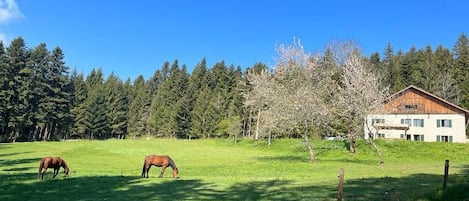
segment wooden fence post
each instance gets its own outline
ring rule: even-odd
[[[343,191],[344,175],[344,170],[342,167],[339,171],[339,181],[338,190],[337,201],[342,201],[343,195]]]
[[[449,165],[449,160],[446,160],[445,163],[444,173],[443,186],[443,190],[446,190],[447,186],[448,177]]]

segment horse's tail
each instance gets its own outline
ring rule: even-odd
[[[44,159],[41,159],[40,161],[38,175],[38,179],[41,179],[42,170],[44,167]]]
[[[144,177],[145,177],[145,171],[146,157],[143,164],[141,176]]]

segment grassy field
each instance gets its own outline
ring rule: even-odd
[[[175,140],[158,139],[154,140],[116,140],[94,141],[39,142],[0,144],[0,200],[190,200],[337,200],[338,172],[342,167],[345,171],[344,200],[469,200],[469,144],[425,143],[401,141],[378,141],[378,145],[383,153],[385,165],[380,167],[377,155],[365,141],[358,142],[358,152],[354,155],[349,155],[345,142],[337,141],[312,140],[318,162],[313,164],[308,162],[309,156],[302,140],[276,140],[271,147],[262,141],[242,140],[237,145],[227,140]],[[150,178],[146,179],[140,177],[144,157],[150,154],[168,154],[174,159],[180,171],[180,179],[173,179],[169,167],[166,172],[164,178],[158,178],[159,168],[151,167]],[[52,172],[50,168],[43,182],[37,179],[38,165],[40,158],[45,156],[62,156],[70,166],[70,177],[64,180],[62,168],[58,178],[52,179]],[[445,159],[450,160],[450,173],[447,190],[443,193],[442,186]]]

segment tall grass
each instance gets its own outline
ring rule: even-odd
[[[425,143],[402,141],[377,141],[385,160],[384,166],[379,166],[378,157],[370,145],[363,141],[358,141],[356,154],[352,155],[348,153],[346,143],[341,141],[325,141],[317,139],[312,140],[318,162],[313,164],[308,161],[310,157],[302,140],[277,140],[269,147],[264,141],[242,140],[236,144],[228,140],[180,140],[156,139],[154,140],[127,140],[40,142],[0,144],[0,200],[169,200],[336,200],[339,168],[345,168],[344,200],[463,200],[468,198],[469,145],[463,144],[433,143]],[[157,178],[160,169],[153,166],[150,171],[150,179],[140,178],[144,157],[150,154],[168,154],[174,159],[180,171],[180,179],[173,179],[169,167],[166,172],[164,178]],[[58,178],[52,179],[52,170],[48,171],[43,182],[37,179],[39,159],[45,156],[62,156],[69,164],[71,169],[69,178],[64,180],[62,170]],[[450,160],[450,172],[448,188],[444,193],[442,187],[444,164],[446,159]]]

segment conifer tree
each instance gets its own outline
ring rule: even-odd
[[[15,142],[21,132],[24,131],[26,109],[28,102],[28,81],[32,81],[29,76],[30,72],[26,65],[29,53],[22,37],[18,37],[12,41],[10,45],[7,49],[8,62],[7,75],[8,82],[6,95],[6,99],[9,100],[6,106],[6,111],[8,114],[8,124],[7,129],[8,137],[11,141]]]
[[[443,46],[439,45],[436,49],[434,53],[434,63],[436,72],[435,79],[435,89],[434,93],[438,96],[455,104],[460,104],[460,100],[459,95],[460,93],[458,84],[454,76],[455,74],[453,66],[453,58],[451,53],[449,49],[443,47]]]
[[[127,131],[127,121],[128,107],[127,95],[125,92],[123,84],[119,78],[112,73],[107,79],[105,83],[104,89],[107,103],[109,111],[108,110],[111,132],[111,136],[119,139],[123,139]]]
[[[187,87],[188,76],[185,67],[180,70],[177,60],[175,60],[171,67],[170,71],[169,76],[161,85],[152,101],[151,108],[151,113],[150,120],[152,127],[154,131],[158,136],[173,137],[177,137],[180,130],[178,116],[180,115],[182,104],[183,99],[181,99],[184,95],[185,91]]]
[[[50,127],[48,135],[49,136],[54,133],[63,137],[69,133],[69,126],[72,124],[71,119],[70,111],[71,105],[70,103],[72,90],[71,85],[69,78],[68,66],[65,66],[63,50],[59,47],[57,47],[52,50],[52,52],[48,58],[49,64],[47,72],[46,96],[45,101],[52,110],[48,112],[46,119],[47,124]]]
[[[109,137],[110,131],[108,111],[108,106],[104,95],[103,82],[103,75],[101,69],[93,69],[86,79],[85,83],[87,87],[87,96],[84,102],[84,109],[85,113],[84,124],[86,129],[85,132],[90,139],[100,138],[104,138]]]
[[[9,116],[9,111],[7,107],[9,100],[7,99],[9,90],[8,85],[9,81],[8,76],[9,71],[8,73],[9,68],[8,63],[8,59],[6,55],[5,48],[3,44],[3,41],[0,41],[0,142],[4,142],[7,141],[8,124]]]
[[[73,92],[71,100],[71,112],[73,123],[71,126],[71,137],[78,138],[86,138],[85,133],[87,128],[85,124],[86,110],[85,103],[87,96],[87,88],[84,79],[83,73],[78,74],[75,70],[71,76],[71,81],[73,88]]]
[[[149,118],[150,96],[147,89],[147,85],[145,84],[145,80],[142,76],[138,76],[135,80],[132,86],[129,90],[128,97],[129,101],[128,116],[128,124],[127,131],[134,139],[136,136],[140,136],[144,134],[150,133],[150,129],[148,125]]]
[[[37,97],[28,103],[31,105],[30,111],[32,115],[31,120],[34,125],[35,131],[33,131],[34,135],[32,137],[33,140],[49,140],[51,131],[48,122],[48,118],[50,113],[54,112],[54,109],[50,100],[50,96],[54,96],[49,91],[50,87],[49,85],[50,71],[49,73],[50,65],[49,58],[50,52],[46,47],[46,43],[41,43],[31,51],[30,60],[29,64],[34,72],[32,74],[34,82],[35,87],[31,89],[32,95]]]
[[[463,32],[459,37],[453,49],[453,54],[455,58],[454,62],[455,74],[456,82],[457,80],[460,90],[461,106],[465,108],[469,108],[469,44],[467,36]]]

